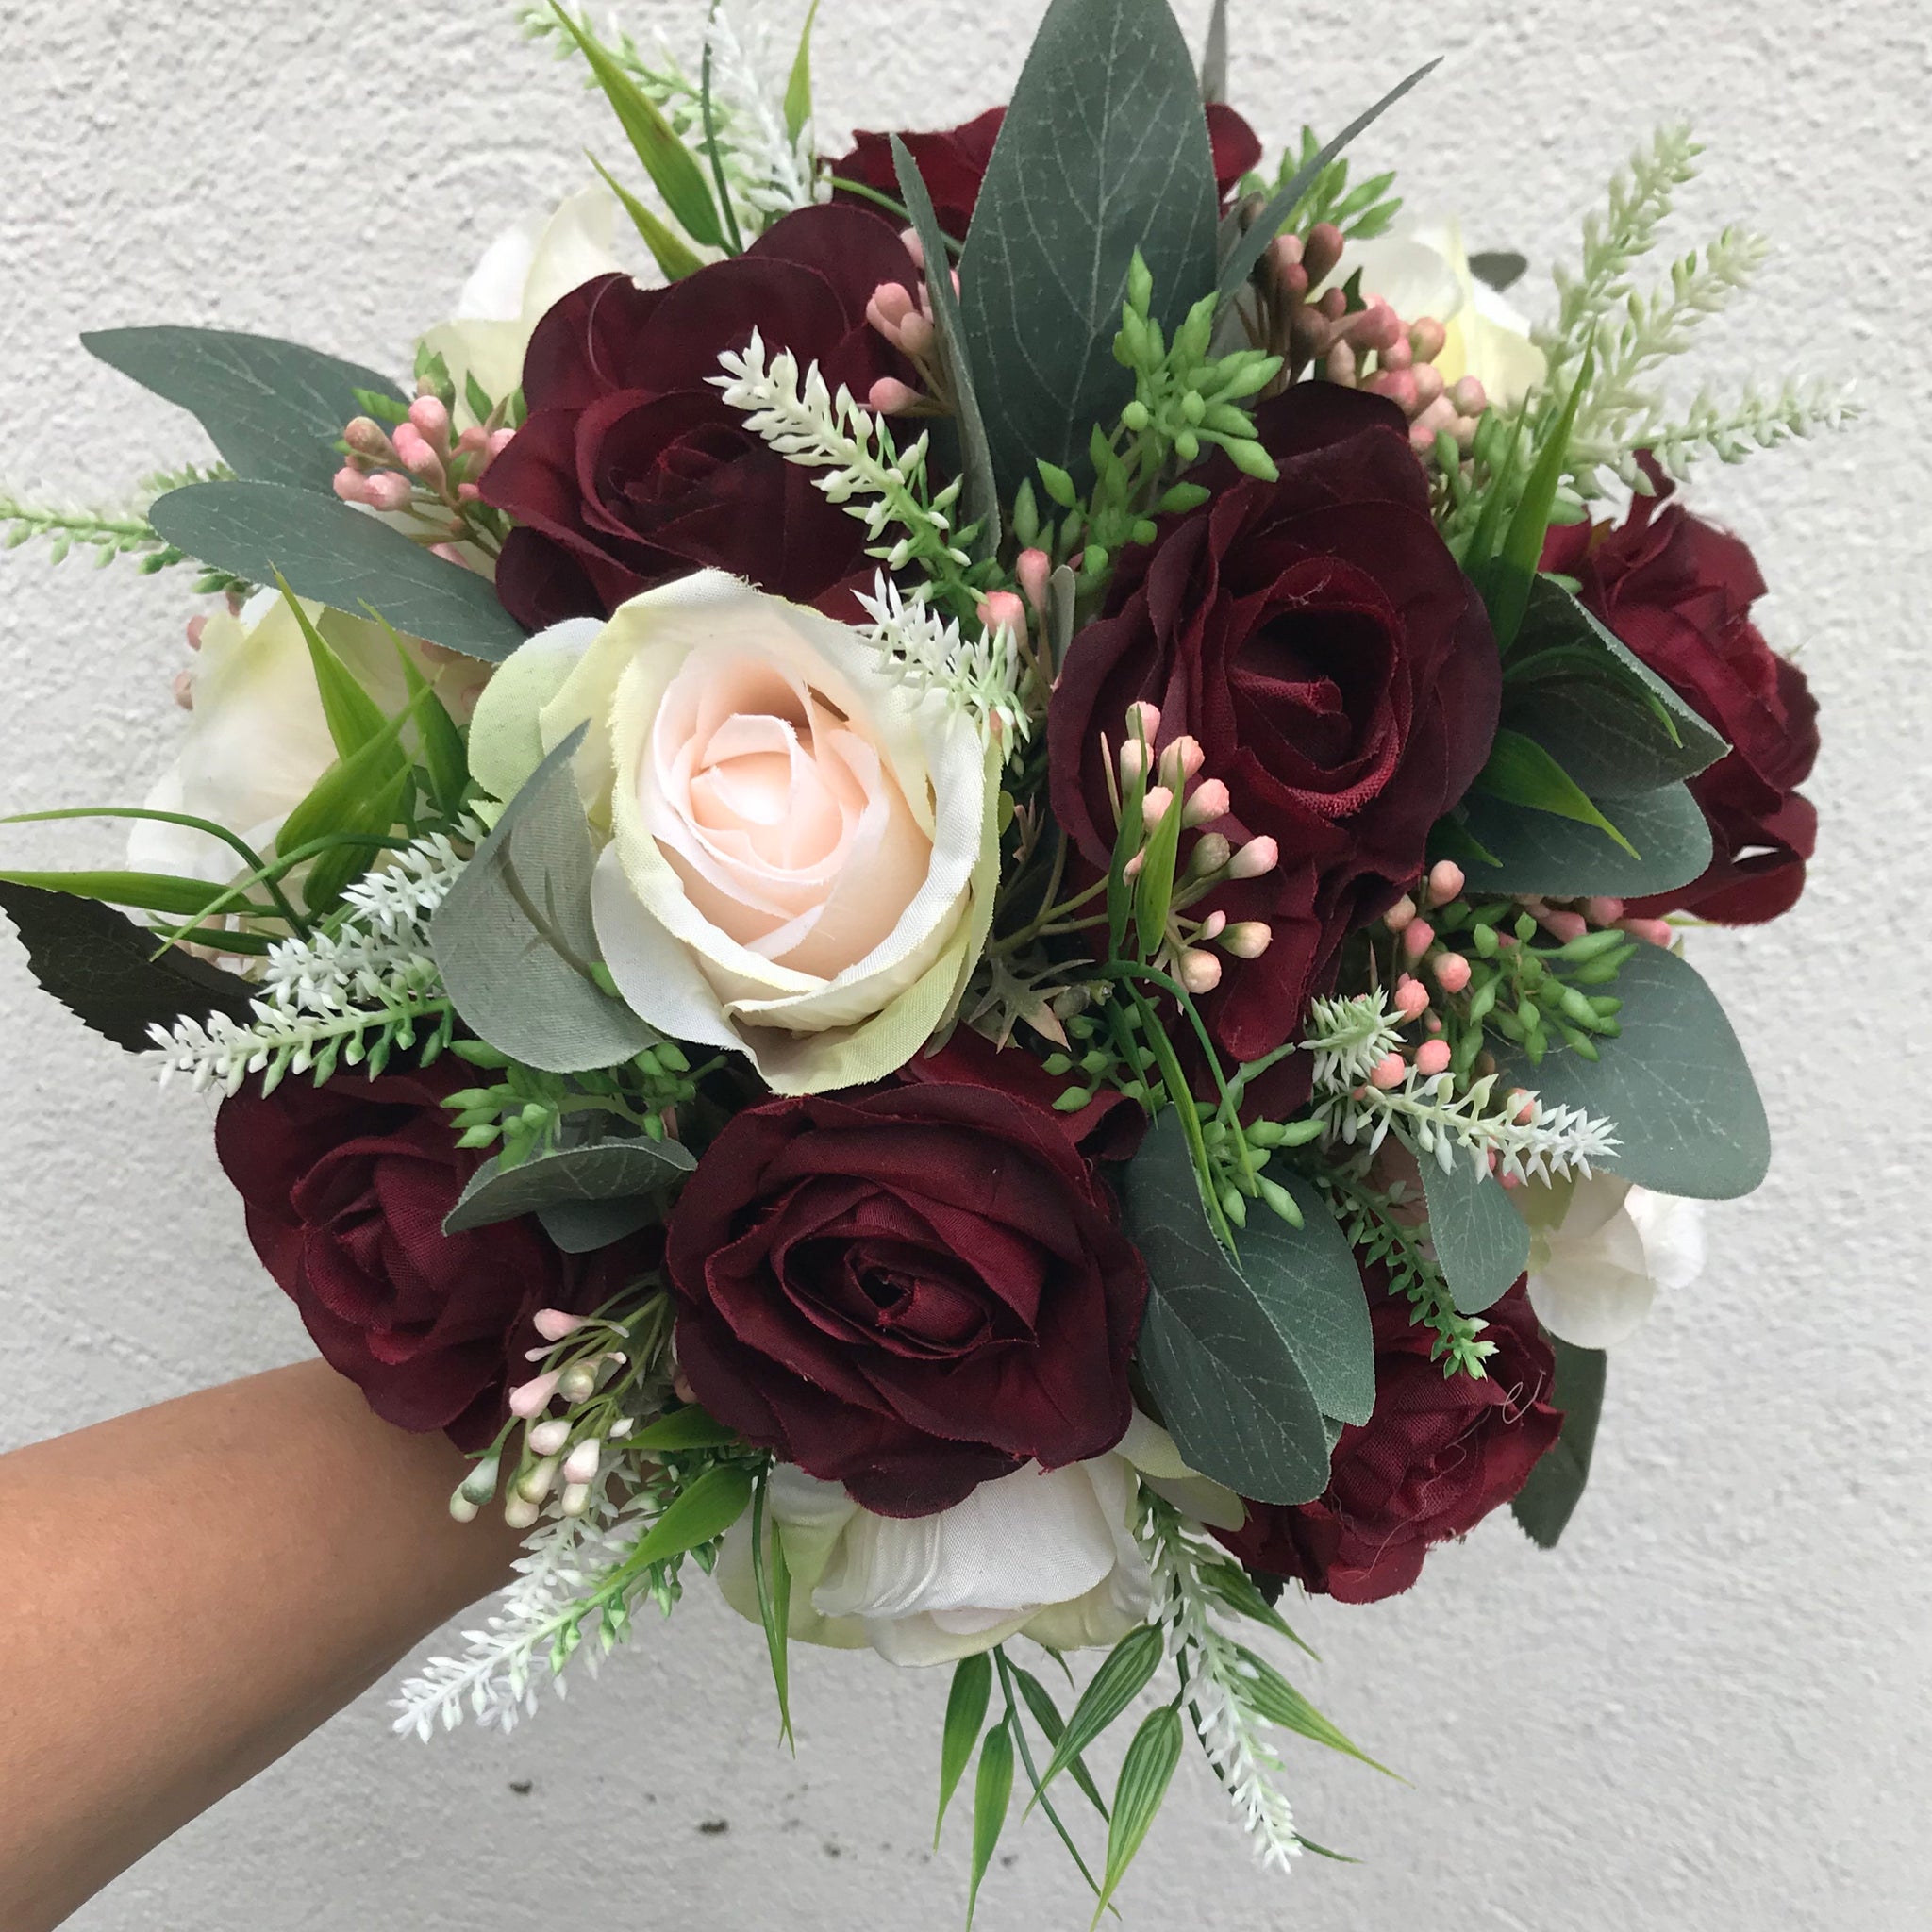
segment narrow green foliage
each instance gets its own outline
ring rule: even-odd
[[[1320,223],[1333,224],[1349,239],[1365,242],[1386,232],[1403,207],[1400,198],[1391,193],[1395,178],[1393,172],[1385,172],[1351,186],[1349,161],[1339,158],[1315,170],[1304,192],[1283,225],[1283,231],[1302,235]],[[1283,155],[1276,189],[1315,165],[1323,145],[1313,129],[1304,125],[1298,148]]]
[[[1066,1725],[1051,1695],[1036,1676],[1017,1664],[1008,1666],[1024,1700],[1045,1737],[1050,1749],[1058,1749],[1065,1734]],[[1082,1757],[1074,1757],[1067,1765],[1068,1773],[1103,1820],[1108,1818],[1108,1809]],[[1042,1796],[1042,1807],[1050,1809]]]
[[[1150,1714],[1141,1724],[1124,1757],[1116,1789],[1100,1900],[1091,1923],[1096,1926],[1158,1813],[1178,1763],[1184,1740],[1184,1727],[1178,1706],[1167,1706]]]
[[[739,1441],[736,1432],[710,1417],[702,1407],[693,1405],[674,1410],[634,1433],[630,1439],[632,1447],[644,1454],[666,1454],[708,1448],[728,1448]],[[456,1050],[459,1055],[471,1042],[458,1042]]]
[[[1013,1779],[1013,1746],[1009,1726],[1004,1720],[988,1732],[981,1748],[974,1790],[972,1876],[966,1923],[970,1932],[980,1887],[1004,1830],[1010,1801]]]
[[[795,144],[813,118],[813,98],[811,58],[811,39],[821,0],[813,0],[807,14],[784,96],[784,113],[787,135]]]
[[[230,897],[228,887],[176,875],[116,870],[39,872],[0,870],[0,882],[48,891],[56,891],[115,906],[192,919],[203,919]],[[248,901],[237,908],[258,917],[275,917],[275,908]]]
[[[1135,1630],[1118,1643],[1101,1665],[1077,1702],[1041,1777],[1041,1789],[1046,1788],[1122,1716],[1153,1677],[1163,1657],[1163,1639],[1158,1627],[1147,1624]]]
[[[991,1696],[992,1665],[986,1653],[977,1653],[961,1659],[955,1668],[942,1733],[939,1800],[933,1842],[937,1849],[947,1809],[981,1734]]]
[[[791,1578],[780,1527],[767,1517],[769,1469],[756,1479],[752,1507],[752,1556],[755,1583],[780,1715],[782,1740],[796,1752],[789,1699],[789,1657]]]
[[[748,1469],[739,1464],[718,1464],[708,1469],[672,1501],[647,1534],[639,1542],[625,1567],[635,1572],[715,1541],[744,1515],[752,1501],[755,1478]]]
[[[1607,835],[1633,858],[1639,857],[1637,849],[1539,742],[1520,732],[1503,727],[1496,732],[1490,758],[1475,781],[1474,789],[1510,804],[1545,811],[1591,826]]]
[[[1364,1753],[1291,1685],[1275,1667],[1245,1646],[1236,1647],[1248,1686],[1248,1699],[1254,1709],[1268,1722],[1294,1732],[1341,1755],[1349,1756],[1391,1777],[1399,1776]]]
[[[660,217],[612,175],[595,156],[587,150],[587,158],[619,200],[668,282],[683,279],[703,265],[702,258]]]

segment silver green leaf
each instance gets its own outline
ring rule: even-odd
[[[1559,1439],[1539,1461],[1510,1507],[1518,1524],[1541,1548],[1556,1547],[1587,1486],[1607,1378],[1607,1357],[1604,1352],[1577,1347],[1552,1337],[1557,1371],[1552,1403],[1564,1413]]]
[[[468,1231],[561,1207],[616,1205],[630,1210],[639,1198],[658,1194],[696,1164],[681,1143],[638,1137],[563,1148],[507,1167],[493,1158],[476,1171],[442,1224],[445,1234]]]
[[[1492,1176],[1477,1171],[1459,1152],[1446,1173],[1434,1157],[1424,1157],[1420,1160],[1426,1200],[1430,1241],[1459,1312],[1475,1314],[1489,1307],[1521,1277],[1529,1263],[1529,1229],[1507,1190]]]

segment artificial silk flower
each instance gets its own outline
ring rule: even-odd
[[[808,1093],[879,1079],[906,1062],[951,1010],[983,946],[1000,864],[993,809],[997,757],[964,712],[901,686],[858,630],[716,572],[702,572],[631,599],[602,627],[576,622],[540,635],[516,654],[479,710],[472,767],[505,796],[527,774],[530,758],[590,725],[576,768],[589,819],[607,844],[596,872],[593,910],[606,962],[627,1004],[672,1037],[744,1052],[775,1093]]]
[[[621,270],[612,250],[615,201],[605,188],[593,185],[569,197],[553,211],[528,214],[491,244],[458,296],[453,319],[428,332],[424,346],[442,356],[456,386],[459,406],[466,409],[466,377],[473,375],[492,402],[508,396],[521,385],[525,354],[537,323],[561,297],[597,276]]]
[[[1424,224],[1400,220],[1383,236],[1349,243],[1329,283],[1340,288],[1359,271],[1363,296],[1384,298],[1407,324],[1429,315],[1444,325],[1447,339],[1434,364],[1449,387],[1468,375],[1480,380],[1491,404],[1507,408],[1518,403],[1544,378],[1546,359],[1530,339],[1531,325],[1505,298],[1473,275],[1457,221]]]
[[[1590,1179],[1524,1189],[1517,1196],[1533,1228],[1528,1293],[1538,1318],[1551,1334],[1578,1347],[1604,1350],[1627,1339],[1645,1320],[1658,1289],[1679,1290],[1690,1287],[1703,1272],[1706,1257],[1701,1202],[1654,1192],[1614,1175],[1599,1174]]]

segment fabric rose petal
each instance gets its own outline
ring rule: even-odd
[[[1055,1114],[984,1088],[924,1085],[762,1103],[740,1112],[706,1152],[668,1221],[667,1266],[680,1307],[675,1346],[681,1369],[704,1407],[751,1441],[846,1490],[864,1507],[892,1517],[936,1513],[1032,1460],[1051,1469],[1093,1458],[1119,1444],[1133,1417],[1126,1372],[1147,1290],[1141,1259],[1120,1231],[1117,1207]]]
[[[601,629],[576,624],[533,640],[511,658],[479,708],[472,764],[502,795],[514,791],[537,758],[589,724],[577,769],[591,826],[609,841],[597,871],[593,908],[604,958],[625,1001],[672,1037],[744,1052],[774,1091],[801,1092],[858,1084],[890,1074],[924,1044],[953,1006],[983,945],[998,870],[993,759],[972,720],[939,698],[911,695],[856,629],[715,573],[702,573],[631,600]]]
[[[1610,1174],[1597,1174],[1585,1182],[1524,1190],[1517,1198],[1533,1230],[1528,1294],[1538,1318],[1551,1334],[1577,1347],[1603,1350],[1627,1340],[1647,1317],[1658,1288],[1676,1291],[1690,1287],[1703,1272],[1706,1257],[1702,1202],[1656,1193]]]

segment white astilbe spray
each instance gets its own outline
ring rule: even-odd
[[[755,8],[750,36],[740,34],[727,8],[720,4],[711,16],[707,34],[712,55],[714,111],[722,99],[727,115],[731,150],[741,168],[736,173],[727,166],[727,177],[752,208],[768,221],[808,205],[816,198],[816,145],[813,126],[808,119],[795,141],[787,133],[782,103],[765,80],[771,50],[768,19]]]
[[[466,861],[462,848],[481,841],[482,827],[467,820],[453,836],[439,834],[417,840],[389,865],[347,888],[335,929],[277,941],[271,949],[246,1022],[222,1012],[150,1028],[154,1060],[162,1085],[177,1075],[189,1079],[198,1092],[214,1087],[233,1095],[250,1075],[260,1075],[266,1093],[291,1074],[327,1076],[339,1063],[379,1071],[392,1051],[447,1038],[451,1013],[428,944],[428,923]]]
[[[917,591],[908,599],[894,580],[877,573],[874,594],[858,599],[874,621],[859,632],[877,650],[890,675],[918,693],[935,692],[974,716],[984,728],[996,730],[1011,754],[1029,737],[1033,724],[1019,696],[1020,665],[1017,645],[1011,630],[1004,626],[966,639],[958,621],[945,621]]]
[[[599,1485],[584,1516],[552,1516],[530,1534],[513,1568],[517,1575],[481,1628],[463,1631],[466,1647],[459,1657],[436,1657],[391,1700],[396,1735],[414,1734],[427,1742],[436,1729],[454,1730],[468,1713],[483,1726],[507,1733],[537,1709],[539,1674],[547,1674],[559,1698],[566,1694],[565,1664],[582,1644],[585,1666],[593,1676],[626,1627],[621,1595],[599,1595],[626,1563],[657,1509],[647,1492],[635,1491],[614,1504]]]
[[[842,384],[835,395],[815,361],[801,375],[795,355],[785,349],[769,358],[760,332],[755,330],[745,349],[720,355],[722,375],[709,378],[728,405],[745,413],[748,427],[791,462],[828,473],[813,479],[827,498],[863,522],[875,543],[894,522],[907,531],[900,540],[872,551],[893,572],[915,562],[941,561],[962,569],[971,559],[954,541],[950,513],[962,485],[957,478],[928,502],[924,493],[928,438],[924,432],[904,451],[898,450],[887,420],[859,405]]]
[[[1226,1563],[1224,1558],[1201,1551],[1187,1536],[1177,1514],[1143,1491],[1145,1506],[1138,1535],[1151,1572],[1167,1653],[1185,1677],[1187,1707],[1203,1750],[1264,1867],[1286,1872],[1302,1848],[1290,1799],[1274,1780],[1283,1769],[1251,1693],[1257,1674],[1237,1644],[1215,1626],[1210,1614],[1211,1594],[1199,1578],[1203,1562]]]
[[[1314,1035],[1302,1045],[1315,1055],[1315,1116],[1324,1123],[1328,1144],[1357,1146],[1373,1157],[1393,1127],[1420,1157],[1433,1157],[1444,1174],[1453,1172],[1457,1151],[1467,1151],[1479,1176],[1493,1168],[1499,1177],[1539,1181],[1591,1175],[1591,1163],[1609,1158],[1619,1147],[1614,1125],[1575,1108],[1547,1105],[1538,1096],[1511,1088],[1497,1098],[1497,1074],[1482,1076],[1458,1096],[1452,1073],[1424,1075],[1411,1063],[1399,1085],[1383,1090],[1370,1078],[1375,1063],[1401,1045],[1388,1018],[1385,996],[1380,993],[1311,1003]]]

